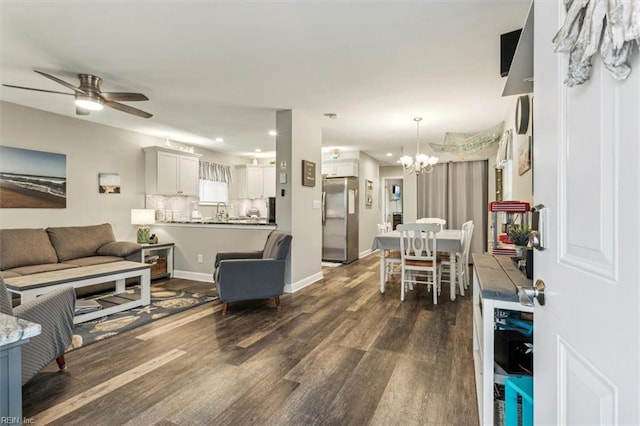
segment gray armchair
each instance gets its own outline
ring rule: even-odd
[[[263,250],[251,252],[221,252],[216,254],[214,277],[219,298],[223,303],[223,313],[227,312],[229,302],[254,299],[274,298],[278,307],[280,302],[279,296],[284,293],[286,261],[290,251],[292,235],[278,231],[272,231],[267,239]]]
[[[26,383],[41,369],[55,359],[61,370],[66,368],[66,363],[64,357],[64,352],[71,342],[73,331],[73,321],[76,297],[73,287],[67,286],[56,289],[44,294],[33,300],[12,308],[12,301],[4,281],[0,275],[0,312],[30,321],[41,325],[41,334],[30,339],[30,341],[22,347],[22,384]]]

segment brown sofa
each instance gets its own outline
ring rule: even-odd
[[[122,241],[117,242],[110,223],[90,226],[41,228],[37,229],[0,229],[0,272],[4,278],[19,276],[105,263],[127,260],[139,261],[139,252],[141,247],[138,243]],[[99,287],[90,288],[86,293],[98,291]]]

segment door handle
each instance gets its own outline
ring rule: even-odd
[[[534,299],[537,299],[539,304],[544,307],[545,303],[545,285],[543,280],[538,279],[533,287],[529,288],[527,287],[518,287],[518,294],[520,303],[524,306],[533,307],[534,305]]]
[[[548,229],[548,208],[541,204],[540,204],[533,207],[531,211],[532,213],[532,230],[529,236],[529,245],[534,248],[541,251],[546,249],[548,245],[547,237]]]

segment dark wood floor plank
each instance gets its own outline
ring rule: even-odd
[[[400,303],[400,279],[395,275],[382,295],[379,291],[379,256],[375,253],[350,264],[324,268],[322,280],[293,294],[283,295],[280,309],[269,299],[231,303],[228,315],[222,315],[220,301],[213,301],[66,354],[70,370],[60,373],[53,362],[23,387],[24,415],[30,417],[53,407],[61,412],[54,424],[129,424],[133,425],[222,424],[238,425],[255,424],[321,424],[325,425],[362,424],[477,424],[472,354],[472,308],[470,292],[451,303],[446,283],[436,305],[424,286],[408,293],[405,301]],[[165,366],[135,377],[80,408],[65,412],[64,403],[83,397],[113,378],[125,375],[148,360],[174,349],[185,353]],[[154,288],[215,295],[215,285],[182,279],[168,279],[154,282]]]

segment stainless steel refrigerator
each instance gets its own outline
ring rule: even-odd
[[[359,255],[358,248],[358,178],[352,177],[342,177],[338,178],[323,178],[323,191],[322,195],[323,207],[322,215],[323,237],[322,260],[347,263],[357,260]]]

